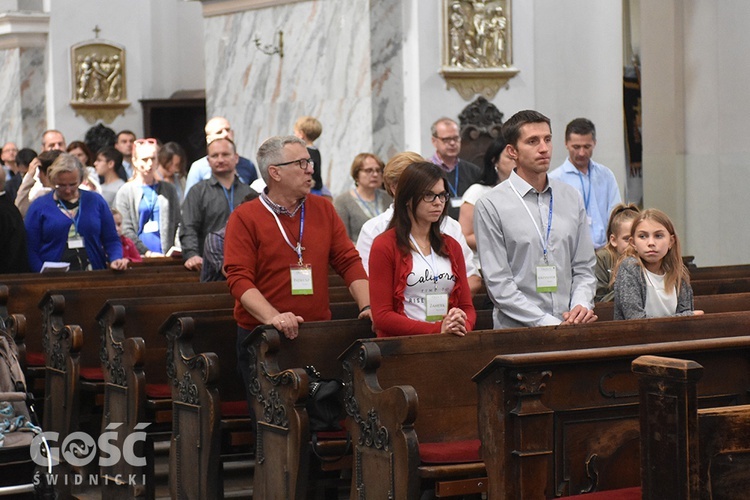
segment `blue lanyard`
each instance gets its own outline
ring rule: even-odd
[[[147,220],[152,220],[154,214],[155,208],[158,202],[158,195],[156,191],[156,186],[158,186],[158,182],[153,185],[144,185],[143,190],[145,200],[149,209],[149,216]],[[149,196],[145,196],[148,191]]]
[[[512,182],[509,183],[512,189],[517,196],[530,217],[535,228],[542,242],[543,254],[544,261],[548,264],[548,247],[551,230],[553,209],[553,194],[550,187],[550,198],[547,229],[546,233],[546,237],[542,237],[541,232],[531,211]]]
[[[459,178],[459,163],[457,163],[454,169],[455,175],[454,174],[455,180],[454,182],[455,186],[451,184],[449,180],[448,181],[448,185],[450,190],[453,197],[458,197],[457,191]]]
[[[375,198],[374,202],[368,202],[361,197],[356,188],[355,187],[354,191],[357,197],[361,203],[362,208],[367,211],[370,218],[374,217],[380,214],[380,211],[378,207],[379,195],[378,191],[375,192]]]
[[[228,190],[222,186],[223,191],[226,198],[229,206],[229,210],[230,214],[233,212],[234,208],[234,182],[231,187],[231,190]]]
[[[583,198],[584,200],[585,209],[588,214],[589,210],[589,206],[591,191],[591,166],[589,163],[589,167],[587,172],[588,182],[589,183],[588,188],[588,193],[586,192],[583,179],[583,176],[580,171],[576,169],[577,174],[578,174],[581,185]]]
[[[81,198],[79,196],[79,204],[78,209],[75,216],[72,214],[62,202],[61,200],[57,200],[58,205],[66,214],[73,222],[75,229],[76,234],[80,234],[78,230],[78,223],[80,216],[82,204]]]

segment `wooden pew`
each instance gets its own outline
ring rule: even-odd
[[[146,268],[130,269],[124,272],[109,270],[63,273],[59,274],[28,274],[4,275],[0,280],[0,316],[4,319],[13,314],[24,314],[28,335],[26,339],[28,356],[27,361],[30,366],[44,366],[42,338],[37,332],[42,331],[42,321],[38,306],[40,300],[48,289],[70,289],[83,288],[87,289],[117,286],[139,286],[149,283],[179,283],[198,282],[197,273],[187,271],[184,267],[171,266],[147,267]]]
[[[750,292],[745,293],[732,293],[709,295],[698,295],[694,297],[694,308],[698,310],[702,310],[706,313],[711,313],[728,312],[750,310]],[[600,302],[595,304],[595,312],[598,316],[600,321],[613,321],[614,307],[614,302]]]
[[[750,481],[750,405],[698,409],[700,399],[698,395],[705,383],[698,384],[705,370],[698,362],[657,356],[642,356],[633,361],[632,369],[639,379],[642,499],[649,500],[668,498],[678,500],[699,499],[735,499],[746,498]]]
[[[750,292],[750,277],[734,277],[732,278],[722,278],[691,281],[691,285],[693,289],[694,295],[722,294],[727,293],[739,293]]]
[[[479,418],[483,457],[487,466],[490,499],[511,498],[537,499],[633,487],[640,485],[639,460],[638,392],[636,377],[628,370],[634,358],[646,354],[683,354],[696,357],[716,371],[716,377],[702,388],[702,397],[716,406],[748,402],[747,388],[750,382],[750,336],[735,336],[559,351],[500,355],[475,376],[479,397]],[[683,324],[691,323],[693,319],[682,319]],[[712,328],[710,322],[703,327]]]
[[[750,264],[743,264],[741,265],[709,266],[703,267],[694,267],[689,269],[691,280],[719,279],[720,278],[734,278],[750,276]]]
[[[237,328],[230,309],[209,311],[174,312],[159,330],[167,338],[167,367],[172,393],[172,429],[169,482],[171,498],[206,500],[223,498],[222,465],[220,457],[222,430],[241,429],[249,430],[253,427],[247,416],[247,407],[245,390],[236,366],[236,346]],[[261,498],[254,492],[254,498]]]
[[[613,346],[642,342],[664,342],[736,335],[749,331],[750,311],[689,318],[666,318],[621,322],[595,323],[590,325],[529,328],[474,332],[463,338],[443,335],[361,340],[353,344],[340,358],[344,366],[346,389],[347,426],[350,430],[354,447],[352,494],[364,495],[368,498],[417,499],[421,488],[434,482],[441,495],[481,490],[487,484],[483,479],[485,465],[478,457],[477,393],[471,378],[497,355],[502,354]],[[594,380],[614,400],[626,405],[635,403],[634,389],[624,395],[615,389],[619,374],[612,372],[611,377]],[[467,463],[422,461],[419,454],[436,451],[462,451],[460,459],[475,461]],[[586,476],[584,461],[572,464],[575,484],[566,489],[573,492]]]
[[[101,429],[103,433],[112,424],[118,424],[116,445],[121,444],[126,435],[137,430],[138,424],[149,424],[145,431],[149,433],[163,431],[164,413],[171,425],[171,391],[167,375],[166,350],[166,340],[159,332],[159,328],[173,312],[184,309],[227,309],[233,306],[234,300],[226,290],[222,293],[206,295],[185,295],[165,297],[146,297],[108,300],[96,316],[101,328],[101,361],[104,378],[104,403]],[[146,467],[134,467],[124,461],[101,468],[102,494],[108,498],[118,498],[153,497],[154,485],[153,456],[149,456],[151,463]],[[136,477],[135,484],[116,481],[121,478]]]
[[[254,494],[259,498],[275,499],[279,498],[300,499],[308,498],[308,475],[316,464],[311,462],[311,440],[305,404],[309,391],[307,374],[303,368],[311,364],[320,372],[323,379],[342,379],[342,366],[337,360],[337,354],[342,352],[355,340],[374,336],[370,321],[356,320],[303,323],[300,328],[300,335],[294,340],[289,340],[271,327],[259,327],[247,339],[245,345],[250,354],[250,364],[254,382],[249,386],[257,421],[257,445],[254,481]],[[341,455],[340,442],[331,442],[330,449],[320,448],[319,453],[333,455]],[[343,465],[350,466],[348,461]]]

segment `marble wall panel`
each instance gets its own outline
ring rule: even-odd
[[[315,115],[323,125],[323,133],[316,143],[321,150],[323,162],[322,176],[329,188],[335,195],[352,185],[348,173],[352,158],[361,151],[373,151],[386,157],[401,134],[397,132],[393,138],[390,127],[399,120],[397,116],[402,107],[393,71],[389,67],[398,51],[398,26],[387,25],[398,8],[398,0],[384,0],[383,5],[365,0],[314,0],[304,2],[205,18],[207,99],[208,115],[225,115],[232,123],[240,152],[252,159],[261,142],[271,135],[292,133],[294,121],[301,115]],[[262,46],[277,45],[279,29],[284,30],[284,57],[265,54],[255,46],[257,38]],[[376,14],[382,29],[372,29],[371,12]]]
[[[20,48],[20,55],[20,112],[22,119],[22,143],[36,149],[40,146],[43,131],[47,128],[45,83],[46,79],[45,49],[40,47]]]
[[[20,76],[20,49],[15,48],[0,50],[0,101],[3,105],[0,109],[0,129],[3,133],[0,137],[0,143],[11,141],[16,142],[19,146],[23,145],[21,110],[21,89],[19,84]]]

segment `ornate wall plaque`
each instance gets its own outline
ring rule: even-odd
[[[465,100],[470,100],[478,93],[490,100],[508,80],[520,71],[512,66],[511,0],[482,1],[478,0],[443,0],[443,42],[441,75],[445,78],[448,88],[454,87]]]
[[[71,83],[72,95],[70,105],[75,109],[77,114],[84,116],[91,123],[102,120],[109,124],[131,104],[127,101],[126,80],[126,56],[124,47],[98,38],[74,45],[71,49]]]

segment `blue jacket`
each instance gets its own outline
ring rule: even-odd
[[[66,248],[69,229],[73,221],[61,211],[57,202],[53,197],[54,191],[32,201],[25,219],[30,268],[34,272],[39,272],[45,261],[59,262]],[[89,261],[93,269],[106,269],[108,262],[122,258],[122,247],[109,206],[101,195],[80,189],[80,198],[78,226],[78,232],[83,237]]]

